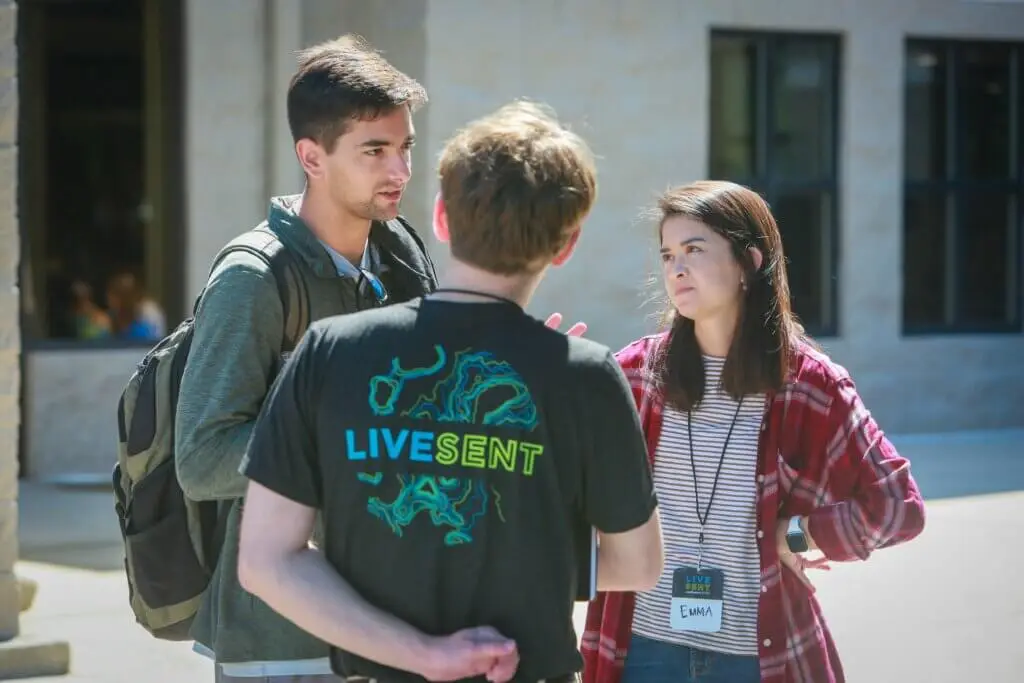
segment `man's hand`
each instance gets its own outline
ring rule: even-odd
[[[776,535],[778,554],[781,563],[796,575],[799,580],[808,588],[811,593],[815,593],[815,588],[806,574],[805,569],[812,569],[831,570],[827,558],[823,557],[809,559],[802,554],[794,553],[788,548],[787,535],[789,524],[789,519],[777,521],[777,531]]]
[[[432,638],[429,644],[428,655],[420,674],[430,681],[451,681],[484,675],[492,683],[504,683],[513,677],[518,667],[519,655],[516,644],[491,627],[478,627],[462,630],[445,637]]]
[[[587,325],[583,322],[576,322],[566,333],[567,336],[581,336],[587,331]],[[551,314],[545,322],[546,326],[553,329],[558,329],[564,317],[558,312]]]

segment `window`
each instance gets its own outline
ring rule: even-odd
[[[1024,197],[1024,45],[946,41],[910,40],[907,45],[905,68],[904,147],[903,324],[905,333],[964,332],[1015,332],[1021,330],[1020,286],[1022,201]]]
[[[782,234],[794,309],[812,334],[827,335],[836,333],[837,182],[838,94],[839,41],[836,37],[799,34],[738,33],[714,31],[711,42],[710,123],[710,176],[744,184],[761,193],[771,205]]]
[[[126,0],[122,2],[57,3],[21,2],[18,13],[19,111],[18,187],[21,236],[20,283],[24,337],[28,347],[56,344],[151,344],[180,317],[183,183],[181,147],[181,3],[158,0]]]

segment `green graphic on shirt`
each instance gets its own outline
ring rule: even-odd
[[[398,537],[404,536],[405,529],[423,514],[436,527],[445,528],[444,544],[452,546],[473,542],[475,528],[492,506],[500,521],[505,522],[500,493],[483,477],[465,473],[476,471],[504,472],[514,476],[533,476],[535,462],[543,453],[543,444],[522,440],[523,431],[534,431],[538,425],[538,412],[525,381],[508,362],[498,359],[492,352],[468,349],[449,354],[442,346],[434,345],[435,361],[423,367],[404,367],[400,358],[391,359],[388,372],[370,377],[367,403],[376,417],[398,416],[414,420],[420,427],[372,426],[364,431],[346,430],[346,455],[349,461],[361,461],[364,468],[374,461],[407,461],[451,469],[452,476],[429,474],[399,474],[395,497],[388,502],[381,496],[369,496],[366,510],[387,524]],[[356,475],[362,483],[391,490],[391,481],[385,482],[381,472],[363,471]],[[467,430],[437,432],[429,423],[466,425]],[[494,427],[513,428],[507,437],[494,434]],[[473,431],[473,426],[490,428],[486,431]]]
[[[471,533],[475,524],[486,513],[489,499],[488,492],[481,480],[463,480],[455,478],[420,475],[397,475],[400,487],[399,493],[392,502],[384,502],[380,497],[370,496],[367,511],[388,524],[396,535],[402,536],[405,528],[421,513],[427,514],[434,526],[452,528],[445,534],[444,543],[450,546],[468,543],[473,540]],[[381,481],[382,477],[359,473],[360,480],[377,486]],[[495,495],[495,508],[503,522],[504,518],[499,505],[500,495],[492,489]]]
[[[453,365],[446,377],[436,382],[430,391],[420,395],[409,409],[402,412],[402,416],[441,422],[471,424],[520,426],[532,431],[537,425],[537,410],[526,384],[511,365],[495,358],[493,352],[464,350],[455,353]],[[403,368],[398,358],[392,359],[390,373],[372,377],[370,381],[369,404],[377,416],[392,415],[408,381],[439,374],[447,363],[447,352],[437,344],[434,349],[438,359],[433,365],[420,368]],[[495,407],[478,416],[481,400],[491,392],[512,393]]]
[[[446,355],[442,347],[434,346],[439,359],[432,365],[421,368],[402,369],[399,358],[392,359],[390,372],[385,375],[376,375],[370,379],[369,403],[372,411],[378,416],[392,415],[395,409],[395,405],[400,397],[407,381],[434,375],[441,371],[446,363]]]

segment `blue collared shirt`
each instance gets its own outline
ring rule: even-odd
[[[330,256],[336,268],[338,275],[342,277],[350,277],[358,279],[360,275],[359,271],[349,260],[327,244],[322,241],[320,242]],[[372,263],[373,259],[371,253],[374,249],[368,239],[361,258],[360,267],[363,269],[372,272]]]

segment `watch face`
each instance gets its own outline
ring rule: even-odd
[[[803,532],[800,525],[800,517],[796,516],[790,518],[787,530],[787,534],[798,534]]]
[[[798,531],[795,533],[787,533],[787,544],[791,552],[797,553],[806,552],[808,548],[805,535],[802,532]]]

